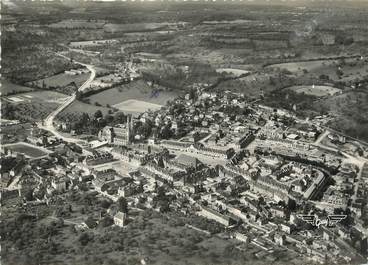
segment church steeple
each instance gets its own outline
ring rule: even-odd
[[[126,144],[128,145],[130,142],[132,131],[132,117],[130,113],[127,117],[126,132]]]

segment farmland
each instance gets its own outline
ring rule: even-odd
[[[104,106],[109,105],[115,105],[127,100],[134,99],[144,101],[151,103],[160,105],[164,105],[168,100],[171,100],[179,94],[177,92],[165,91],[160,91],[157,93],[152,94],[154,90],[148,84],[142,80],[138,80],[133,82],[109,89],[88,97],[89,101],[93,104],[98,103]]]
[[[340,89],[329,86],[322,86],[313,85],[309,86],[294,86],[287,88],[287,89],[295,91],[297,93],[303,93],[307,95],[310,95],[318,97],[326,96],[330,95],[331,96],[340,93],[341,91]]]
[[[64,95],[60,93],[52,91],[33,91],[35,92],[30,92],[19,94],[21,95],[9,96],[5,98],[5,99],[14,103],[34,103],[38,102],[42,103],[43,102],[57,104],[61,104],[67,97]]]
[[[104,30],[108,32],[121,32],[150,31],[157,30],[163,28],[167,28],[169,29],[176,28],[179,24],[184,26],[185,22],[179,22],[178,24],[176,23],[141,23],[121,24],[113,24],[111,23],[104,25]]]
[[[1,82],[0,91],[2,96],[12,95],[15,94],[24,92],[28,92],[33,90],[32,88],[15,84],[12,83],[6,80],[3,80],[2,78]]]
[[[64,102],[67,96],[63,94],[57,92],[51,91],[37,91],[33,92],[24,93],[12,96],[4,97],[2,104],[2,114],[4,118],[9,119],[15,119],[23,121],[38,121],[46,117],[50,112],[54,110],[63,102]]]
[[[113,109],[100,106],[97,106],[89,104],[76,100],[56,117],[56,119],[63,121],[73,121],[78,120],[83,113],[88,113],[86,114],[93,115],[96,111],[100,110],[101,111],[103,115],[105,115],[110,111]]]
[[[307,61],[293,62],[277,64],[270,65],[265,68],[273,68],[284,69],[294,74],[301,75],[313,75],[317,76],[324,75],[329,79],[335,81],[351,81],[356,80],[368,75],[368,68],[367,59],[362,59],[358,57],[353,56],[352,58],[344,59],[339,59],[331,60],[333,59],[317,60]]]
[[[310,72],[311,71],[318,71],[319,69],[324,67],[333,65],[338,63],[338,61],[336,60],[315,60],[311,61],[306,61],[294,62],[286,63],[274,64],[267,67],[270,68],[274,68],[285,69],[293,73],[299,74],[303,74],[303,70]]]
[[[48,150],[38,147],[31,145],[27,143],[20,142],[18,143],[4,145],[4,147],[9,149],[15,152],[24,154],[25,156],[33,158],[36,158],[44,156],[49,153]]]
[[[160,105],[147,102],[139,100],[130,99],[114,105],[112,106],[124,112],[125,113],[135,114],[142,113],[149,110],[154,111],[159,109],[163,106]]]
[[[215,70],[217,71],[215,72],[221,73],[225,73],[233,75],[238,77],[239,76],[249,73],[249,71],[244,70],[240,69],[230,68],[219,68]]]
[[[56,23],[53,23],[49,25],[50,28],[54,28],[73,29],[95,29],[102,28],[105,23],[106,22],[100,21],[96,21],[76,20],[70,19],[68,20],[63,20]]]
[[[106,40],[98,40],[80,41],[70,42],[69,46],[76,48],[83,48],[93,46],[100,46],[108,44],[117,43],[117,40],[115,39],[108,39]]]
[[[84,73],[73,75],[65,73],[61,73],[59,74],[35,81],[29,82],[28,85],[41,88],[48,89],[64,87],[69,85],[74,82],[78,87],[80,86],[88,79],[89,75],[88,73]]]

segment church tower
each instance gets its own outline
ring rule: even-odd
[[[130,113],[127,117],[126,132],[126,144],[128,145],[130,142],[131,137],[132,133],[133,126],[132,123],[132,117]]]

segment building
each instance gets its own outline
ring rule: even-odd
[[[113,221],[114,219],[114,224],[121,227],[125,226],[127,222],[126,223],[127,219],[127,214],[119,211],[120,212],[117,212],[114,216]]]
[[[105,141],[109,144],[111,144],[119,146],[124,146],[128,145],[131,141],[133,132],[133,125],[132,116],[128,115],[126,124],[124,125],[120,125],[112,127],[113,126],[107,126],[102,129],[98,134],[99,140],[104,142]]]
[[[240,241],[245,243],[249,243],[250,241],[249,235],[248,237],[247,235],[237,232],[234,233],[234,238]]]
[[[248,146],[255,138],[255,135],[251,132],[249,132],[238,141],[237,146],[239,148],[244,148]]]
[[[62,178],[54,179],[52,180],[51,185],[56,191],[61,192],[65,191],[66,189],[66,179],[64,177],[60,177]]]
[[[87,156],[84,160],[83,163],[88,166],[92,166],[95,165],[109,162],[114,160],[113,155],[110,153],[104,152],[102,153],[95,153],[97,154]]]
[[[203,164],[203,163],[196,158],[191,156],[189,156],[185,154],[180,154],[179,156],[175,158],[175,162],[179,164],[180,165],[182,165],[184,169],[190,168],[199,169],[197,168]]]
[[[319,171],[318,170],[318,175],[314,180],[307,190],[305,192],[303,195],[305,199],[313,199],[316,195],[320,194],[319,193],[325,185],[327,181],[327,180],[323,173]]]
[[[203,206],[201,206],[201,210],[199,214],[209,219],[211,219],[227,227],[233,224],[235,224],[235,220],[228,216],[222,214],[210,208]]]
[[[285,235],[284,235],[277,233],[274,236],[274,240],[277,245],[283,246],[285,243],[286,238]]]

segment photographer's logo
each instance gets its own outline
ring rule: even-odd
[[[329,215],[328,214],[327,219],[321,220],[323,219],[319,219],[319,217],[315,215],[298,215],[298,218],[302,219],[304,221],[317,227],[318,228],[322,225],[324,225],[328,227],[331,227],[335,225],[347,217],[346,215]]]

